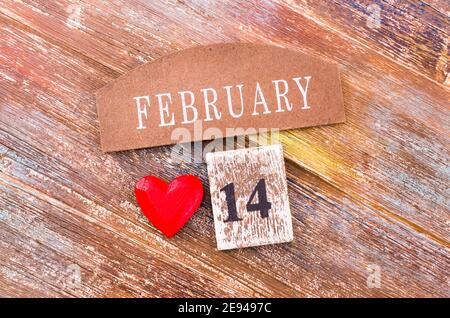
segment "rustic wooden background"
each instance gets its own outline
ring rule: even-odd
[[[445,0],[204,1],[174,0],[166,2],[137,0],[92,1],[0,0],[0,296],[123,296],[127,297],[202,296],[400,296],[449,297],[449,136],[449,2]],[[133,68],[171,52],[196,45],[221,42],[244,42],[272,44],[315,55],[340,63],[348,122],[344,124],[283,132],[283,140],[295,238],[293,243],[223,252],[216,251],[209,191],[199,212],[175,238],[168,240],[152,227],[140,212],[133,195],[134,184],[142,175],[153,174],[169,179],[184,173],[198,174],[208,188],[205,164],[177,164],[170,160],[170,147],[101,154],[94,91]],[[382,283],[378,286],[367,284],[371,268],[380,269]],[[372,18],[377,7],[381,10],[381,24],[377,27]]]

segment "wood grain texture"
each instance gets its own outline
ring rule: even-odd
[[[448,297],[449,245],[448,139],[449,107],[448,44],[448,3],[444,1],[214,1],[18,1],[0,0],[0,283],[0,296],[104,297],[225,296],[401,296]],[[209,191],[199,212],[175,238],[168,240],[151,227],[139,210],[133,196],[134,183],[144,175],[155,174],[169,180],[183,173],[198,174],[208,189],[206,167],[202,164],[175,163],[171,158],[171,147],[102,154],[93,92],[130,69],[168,53],[195,45],[235,41],[274,44],[337,62],[341,68],[347,124],[282,132],[295,239],[292,243],[223,252],[216,251]],[[381,7],[382,24],[378,30],[367,27],[368,5],[373,3]],[[381,268],[380,288],[368,288],[368,266],[374,264]],[[71,283],[71,265],[79,265],[81,280],[75,286]]]

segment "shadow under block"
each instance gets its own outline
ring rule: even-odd
[[[214,218],[217,245],[219,250],[223,250],[271,244],[293,241],[293,233],[287,186],[283,152],[281,144],[268,146],[212,153],[208,153],[206,157],[210,184],[211,199]]]

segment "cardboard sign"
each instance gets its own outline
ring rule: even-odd
[[[211,200],[213,211],[217,245],[219,250],[240,248],[293,241],[293,233],[282,147],[280,144],[262,147],[243,149],[222,152],[208,153],[206,157],[208,172],[210,183]]]
[[[339,73],[337,65],[303,54],[277,47],[248,44],[221,44],[192,48],[169,55],[141,66],[124,75],[100,90],[97,94],[97,106],[100,124],[102,151],[114,151],[163,145],[238,135],[244,130],[253,129],[287,129],[344,122],[345,118]]]

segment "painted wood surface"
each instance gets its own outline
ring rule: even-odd
[[[332,296],[449,296],[448,274],[450,266],[449,242],[448,137],[449,125],[448,2],[439,0],[365,1],[167,1],[22,1],[0,0],[0,296],[50,296],[54,297],[91,296],[153,297],[174,296]],[[199,212],[175,238],[167,240],[148,223],[137,207],[133,194],[134,183],[145,175],[154,174],[169,180],[180,174],[199,174],[208,189],[206,166],[200,163],[180,164],[171,160],[171,147],[103,154],[100,150],[94,92],[122,74],[148,61],[194,45],[236,41],[272,44],[315,55],[340,64],[347,118],[347,124],[288,131],[282,133],[295,240],[291,243],[222,252],[216,250],[213,220],[208,190]],[[380,284],[370,284],[372,271],[380,271]],[[373,14],[379,8],[381,24],[374,24]]]

